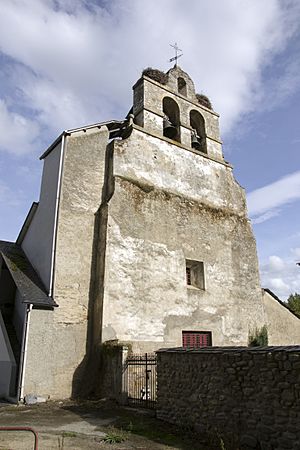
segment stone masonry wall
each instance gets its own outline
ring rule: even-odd
[[[200,433],[213,435],[223,440],[227,450],[261,449],[266,450],[299,449],[300,431],[300,346],[291,347],[271,347],[253,348],[241,347],[201,349],[197,350],[175,349],[162,349],[157,354],[158,404],[157,415],[160,419],[183,426],[193,427]]]

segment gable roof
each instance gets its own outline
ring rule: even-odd
[[[58,306],[53,299],[47,295],[47,292],[42,282],[21,247],[17,244],[5,241],[0,241],[0,253],[13,279],[15,284],[21,295],[22,303],[27,304],[32,304],[38,307],[53,307]]]

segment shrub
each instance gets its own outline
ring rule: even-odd
[[[124,441],[128,438],[128,432],[111,427],[106,435],[103,439],[104,442],[110,444],[120,443]]]
[[[260,329],[256,327],[254,331],[250,331],[249,334],[248,344],[250,347],[267,346],[268,344],[268,333],[267,326],[263,325]]]

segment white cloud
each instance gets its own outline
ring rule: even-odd
[[[291,252],[295,257],[296,258],[300,260],[300,247],[295,247],[297,248],[293,248],[292,247]]]
[[[4,184],[5,183],[0,182],[0,203],[4,202],[5,200],[6,202],[6,198],[9,191],[8,187]]]
[[[282,178],[270,184],[249,193],[247,197],[248,209],[250,216],[254,218],[253,223],[260,223],[274,216],[279,214],[280,210],[279,208],[296,201],[300,199],[300,171],[297,171]]]
[[[6,103],[0,99],[0,149],[16,154],[23,154],[33,149],[33,144],[39,133],[39,125],[34,121],[29,119],[24,116],[11,111],[7,107]]]
[[[175,0],[166,0],[157,6],[154,2],[144,2],[137,0],[104,2],[102,7],[91,1],[77,0],[2,0],[0,22],[0,50],[13,59],[13,80],[23,95],[22,102],[33,110],[39,124],[50,131],[77,126],[90,122],[108,119],[125,114],[131,106],[131,86],[139,76],[143,68],[150,65],[165,70],[171,66],[166,62],[171,55],[169,43],[179,40],[183,51],[182,66],[194,79],[198,91],[204,91],[211,97],[215,107],[221,114],[223,132],[228,132],[245,113],[254,109],[262,94],[263,86],[261,80],[262,70],[275,54],[281,51],[299,25],[300,9],[296,1],[282,2],[275,0],[261,4],[261,0],[243,0],[243,7],[237,7],[236,0],[214,0],[206,1],[190,0],[188,9],[183,1]]]
[[[283,269],[284,267],[284,261],[278,256],[274,255],[269,257],[269,266],[270,270],[277,271],[279,271]]]
[[[20,202],[19,201],[18,194],[13,192],[12,191],[4,182],[0,181],[0,205],[13,206],[11,207],[18,206]]]
[[[291,254],[283,258],[276,255],[270,256],[267,263],[262,265],[261,270],[261,280],[263,286],[272,290],[277,296],[283,300],[286,300],[291,293],[298,292],[300,293],[300,268],[295,263],[293,256],[293,249],[291,249]]]
[[[281,105],[292,95],[296,92],[300,85],[300,55],[298,54],[297,56],[293,55],[294,60],[287,60],[283,66],[273,71],[277,75],[268,80],[263,97],[261,101],[264,111],[268,111],[273,109]]]
[[[277,291],[286,292],[290,292],[289,286],[280,278],[270,278],[269,281],[270,288],[271,290],[274,289]]]
[[[252,224],[257,224],[262,223],[270,219],[279,215],[280,214],[280,210],[278,209],[272,209],[274,210],[267,211],[267,212],[260,215],[259,216],[252,219]]]

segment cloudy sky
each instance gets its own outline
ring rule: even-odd
[[[292,292],[300,291],[300,268],[294,263],[300,260],[300,156],[300,1],[293,0],[139,0],[0,0],[0,218],[0,239],[15,240],[31,202],[38,199],[42,164],[37,158],[62,130],[108,119],[123,119],[132,104],[132,86],[144,68],[149,66],[167,71],[171,66],[168,60],[173,54],[170,44],[177,41],[184,54],[179,64],[194,80],[197,90],[209,96],[216,111],[221,114],[221,126],[225,158],[234,164],[235,176],[247,193],[249,211],[258,245],[262,284],[284,299]]]

